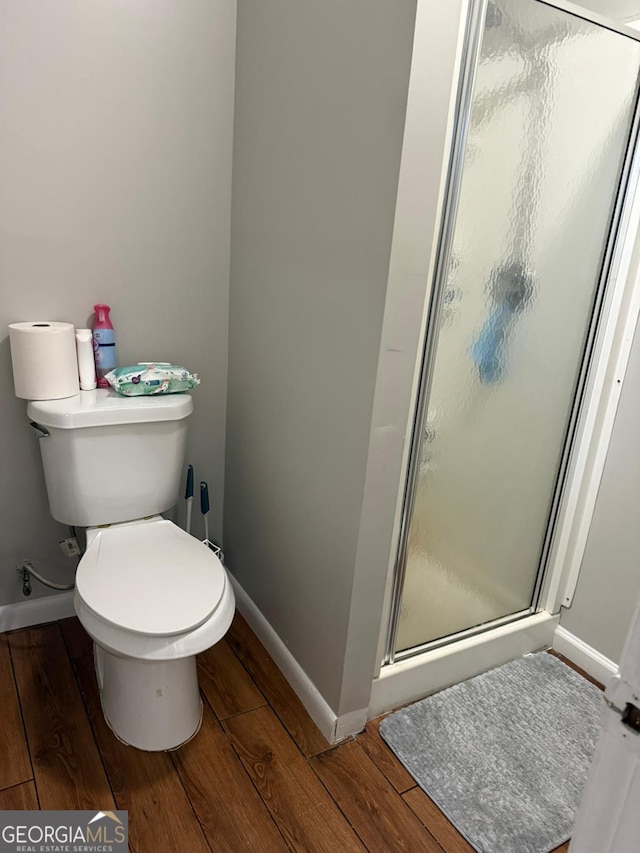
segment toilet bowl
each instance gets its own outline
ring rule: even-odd
[[[189,394],[175,394],[157,397],[122,397],[109,390],[98,389],[60,400],[31,401],[26,409],[39,440],[50,511],[58,522],[87,528],[87,547],[77,569],[74,602],[79,620],[93,640],[96,671],[104,715],[115,734],[125,743],[147,751],[173,750],[194,736],[200,726],[202,707],[197,678],[196,655],[218,642],[225,634],[234,615],[234,594],[224,567],[210,548],[160,515],[178,502],[184,462],[187,422],[194,406]]]
[[[74,604],[80,622],[94,641],[96,671],[104,715],[113,732],[124,742],[140,749],[153,751],[174,749],[191,738],[199,729],[202,711],[195,656],[219,641],[227,631],[233,617],[235,601],[231,584],[217,556],[205,545],[160,515],[147,519],[87,530],[87,549],[78,566]]]

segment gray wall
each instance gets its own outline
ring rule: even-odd
[[[238,17],[233,190],[228,413],[224,541],[229,567],[331,706],[338,708],[344,661],[395,206],[415,13],[415,0],[326,0],[310,4],[291,0],[239,0]]]
[[[562,611],[561,625],[618,664],[640,592],[640,330],[637,330],[626,374],[585,553],[572,606]]]
[[[640,592],[640,526],[637,521],[640,504],[640,331],[636,331],[632,352],[626,375],[577,586],[571,607],[561,611],[561,625],[614,662],[618,663]],[[640,14],[640,2],[636,0],[584,0],[581,4],[599,13],[621,20],[637,19]]]
[[[99,0],[81,4],[73,1],[0,0],[0,187],[0,434],[2,438],[0,509],[0,604],[22,599],[14,562],[27,555],[47,568],[51,577],[68,578],[72,564],[61,555],[56,542],[67,530],[49,518],[37,444],[26,422],[25,403],[13,397],[7,323],[43,318],[85,325],[96,300],[112,304],[120,364],[155,358],[183,363],[201,373],[202,385],[195,391],[189,455],[198,477],[210,480],[213,532],[221,534],[226,383],[230,199],[233,106],[235,0],[156,0],[146,3]],[[34,595],[48,592],[34,582]]]

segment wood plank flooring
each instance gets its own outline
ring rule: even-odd
[[[115,805],[90,723],[81,700],[69,658],[58,626],[53,625],[10,634],[9,642],[20,703],[33,765],[33,773],[41,809],[91,809],[99,802],[102,809],[114,809]]]
[[[145,753],[123,745],[113,734],[103,718],[94,672],[91,642],[76,619],[0,635],[0,809],[128,809],[131,850],[137,853],[201,853],[287,853],[348,853],[367,850],[371,853],[473,853],[472,848],[419,787],[379,737],[379,720],[370,721],[363,733],[333,748],[326,742],[286,680],[241,616],[237,615],[226,639],[199,657],[198,666],[204,705],[202,728],[194,740],[173,753]],[[555,853],[569,851],[565,843]]]
[[[33,773],[16,691],[8,643],[6,635],[0,635],[0,698],[1,722],[3,735],[0,739],[0,791],[33,778]]]

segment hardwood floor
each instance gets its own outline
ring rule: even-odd
[[[33,773],[17,696],[8,643],[6,635],[0,635],[0,700],[2,735],[0,739],[0,790],[14,786],[33,778]]]
[[[370,721],[363,733],[334,747],[330,747],[269,655],[238,614],[225,640],[199,657],[198,666],[204,705],[202,728],[195,739],[173,753],[145,753],[123,745],[113,734],[103,718],[94,672],[91,642],[76,619],[0,635],[0,809],[128,809],[131,850],[137,853],[166,853],[210,851],[217,853],[278,853],[290,850],[308,853],[348,853],[367,850],[371,853],[473,853],[472,848],[418,786],[382,740],[378,732],[379,720]],[[555,853],[568,851],[565,843]]]
[[[41,809],[91,809],[97,801],[101,808],[114,809],[115,805],[90,723],[82,703],[78,688],[58,625],[51,625],[9,635],[9,643],[22,714],[33,765],[33,773]]]

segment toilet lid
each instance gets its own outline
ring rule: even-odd
[[[76,590],[86,605],[100,617],[120,627],[138,633],[157,636],[165,636],[188,632],[203,623],[219,605],[225,586],[225,570],[216,556],[208,547],[169,521],[159,517],[154,519],[104,528],[97,533],[79,564],[76,576]]]

